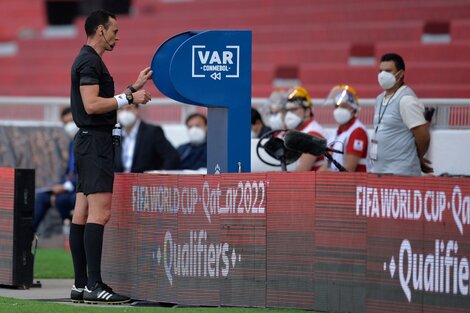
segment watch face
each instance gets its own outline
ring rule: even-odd
[[[132,94],[126,94],[126,97],[130,105],[133,101],[133,97]]]

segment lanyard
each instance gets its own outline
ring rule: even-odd
[[[398,90],[395,90],[388,100],[384,106],[383,101],[382,102],[380,105],[379,110],[379,116],[377,125],[375,129],[375,133],[377,133],[378,129],[379,126],[381,122],[386,110],[388,107],[388,105],[396,93],[400,88],[396,89]],[[383,109],[383,113],[382,111],[382,107],[385,106],[384,111]],[[385,94],[384,96],[384,101],[385,99]]]

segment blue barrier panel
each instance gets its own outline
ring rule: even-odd
[[[153,80],[158,89],[167,96],[177,101],[189,104],[203,106],[208,108],[208,153],[207,168],[209,174],[228,172],[250,172],[250,151],[251,99],[252,35],[251,31],[215,31],[187,32],[179,34],[169,39],[158,48],[152,60],[151,67],[154,72]]]

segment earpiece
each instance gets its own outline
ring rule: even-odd
[[[113,45],[110,44],[106,38],[104,34],[104,32],[102,29],[101,33],[106,43],[112,48],[113,48]]]

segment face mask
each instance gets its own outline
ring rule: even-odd
[[[132,125],[136,121],[137,117],[137,116],[134,112],[126,111],[121,111],[120,113],[119,111],[117,118],[118,118],[118,122],[124,127],[127,127]]]
[[[258,136],[256,132],[252,130],[251,131],[251,138],[254,139],[258,138]]]
[[[79,129],[73,121],[72,121],[70,122],[69,122],[64,125],[64,129],[67,134],[70,138],[74,138]]]
[[[338,124],[343,125],[350,121],[352,117],[352,115],[350,111],[348,109],[339,107],[334,110],[333,113],[334,118]]]
[[[284,124],[282,120],[282,116],[281,113],[276,113],[278,114],[273,114],[269,116],[269,124],[271,128],[271,129],[276,130],[284,129]]]
[[[204,142],[206,137],[206,133],[205,132],[202,128],[195,126],[192,127],[188,129],[188,133],[189,139],[192,144],[199,144]]]
[[[396,83],[396,77],[392,73],[384,71],[381,71],[378,75],[378,80],[379,84],[383,89],[387,90],[392,88]]]
[[[288,130],[289,129],[294,129],[299,126],[302,121],[302,118],[301,118],[297,115],[295,113],[288,111],[284,119],[284,122]]]

